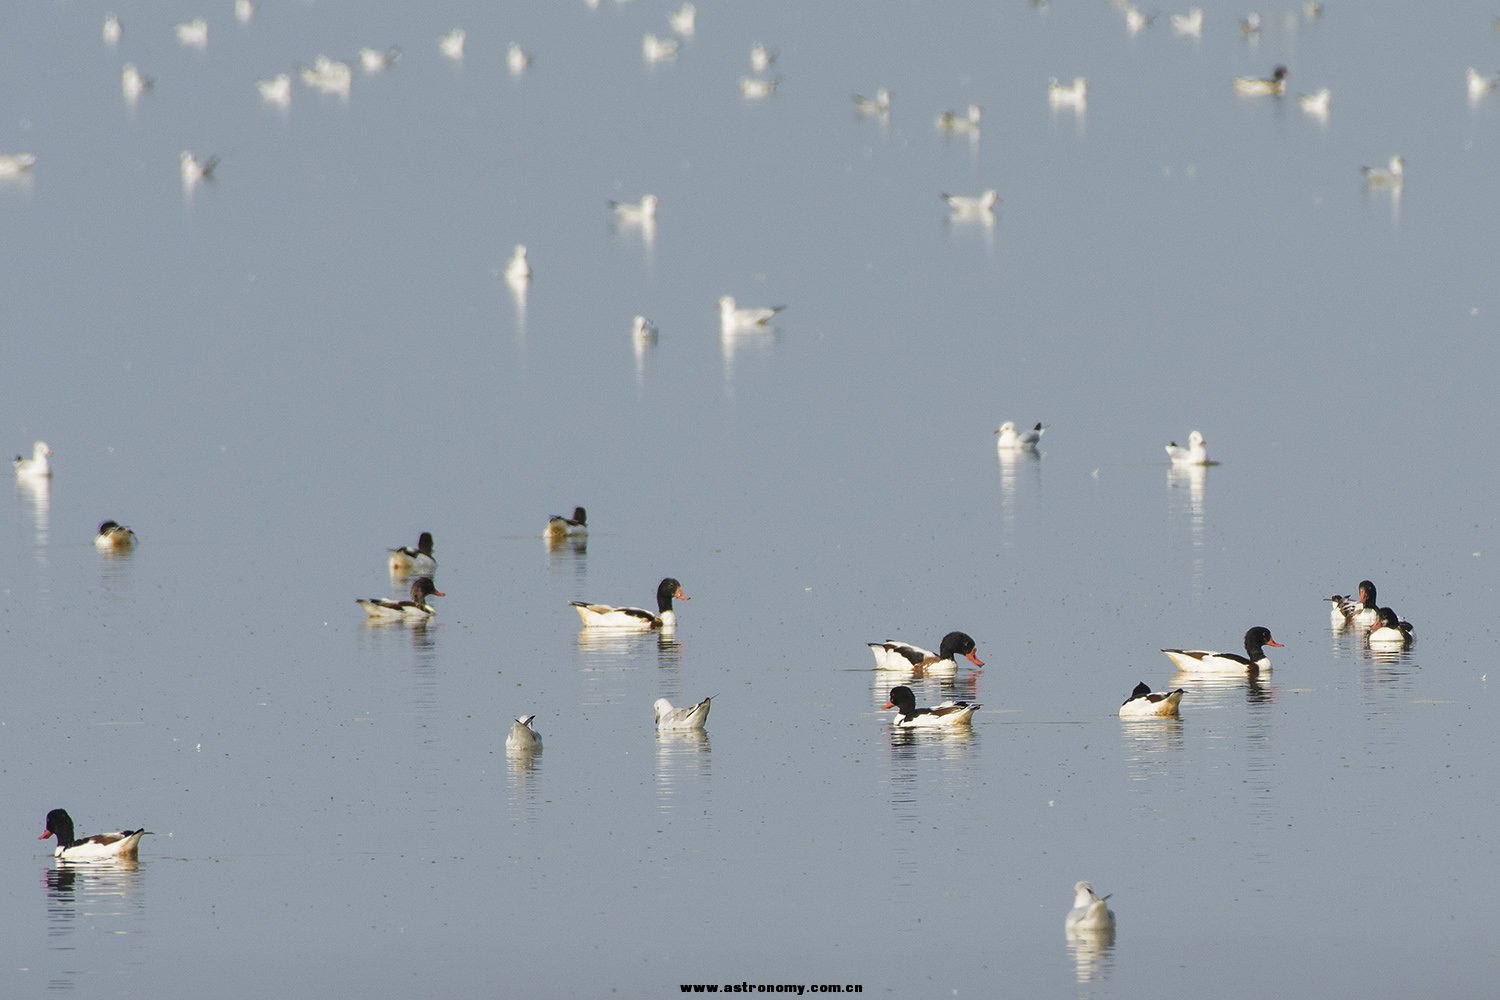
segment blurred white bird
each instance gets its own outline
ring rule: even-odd
[[[332,58],[324,54],[319,54],[311,67],[299,66],[299,73],[305,85],[322,93],[348,97],[352,83],[353,71],[349,64]]]
[[[1179,36],[1201,38],[1204,13],[1202,8],[1191,8],[1187,14],[1173,14],[1170,19],[1175,34]]]
[[[122,91],[128,104],[134,104],[145,91],[151,88],[154,83],[154,78],[141,74],[133,63],[126,63],[122,70]]]
[[[1475,101],[1487,92],[1494,90],[1500,85],[1500,75],[1494,76],[1486,76],[1470,65],[1466,70],[1467,91],[1471,101]]]
[[[380,50],[369,47],[364,47],[359,50],[358,55],[361,67],[366,73],[375,73],[384,71],[396,63],[400,57],[402,51],[396,46],[392,46],[384,50]]]
[[[637,315],[633,318],[632,327],[632,338],[637,341],[651,343],[657,339],[658,330],[655,324],[642,315]]]
[[[753,44],[750,53],[749,59],[752,70],[757,73],[765,73],[776,60],[778,53],[769,50],[762,44],[758,42]]]
[[[237,21],[242,24],[248,24],[253,18],[257,10],[257,5],[251,0],[235,0],[234,5],[234,15]]]
[[[533,272],[529,263],[527,246],[517,243],[505,270],[505,277],[512,282],[528,282]]]
[[[653,223],[659,200],[655,194],[645,194],[639,203],[624,203],[610,200],[609,205],[617,223],[624,225],[640,225]]]
[[[758,100],[771,96],[776,90],[780,82],[780,77],[766,79],[747,77],[742,77],[739,81],[739,87],[744,98],[748,100]]]
[[[874,98],[867,98],[860,95],[854,95],[857,114],[868,117],[883,117],[888,115],[891,107],[892,93],[889,89],[881,87],[876,89]]]
[[[261,99],[269,104],[284,108],[290,106],[291,96],[291,78],[289,73],[282,73],[272,78],[257,81],[256,86]]]
[[[180,168],[182,183],[185,188],[192,188],[202,181],[210,179],[220,159],[216,156],[210,156],[200,161],[194,155],[191,151],[185,150],[180,153]]]
[[[457,61],[463,59],[466,34],[462,28],[455,27],[448,33],[440,37],[438,42],[441,53],[450,59]]]
[[[107,13],[104,19],[102,30],[102,36],[105,43],[111,46],[117,45],[122,35],[122,27],[118,16],[112,13]]]
[[[696,6],[690,2],[685,2],[676,10],[668,14],[668,22],[673,31],[685,38],[690,38],[695,34],[696,22]]]
[[[37,158],[34,154],[26,153],[0,154],[0,178],[14,178],[23,175],[37,162]]]
[[[949,110],[944,111],[937,116],[936,123],[938,129],[951,133],[965,133],[978,134],[983,112],[982,106],[975,104],[969,104],[965,114],[961,115],[956,112]]]
[[[1234,78],[1233,85],[1236,93],[1246,96],[1282,96],[1285,91],[1285,82],[1288,72],[1284,65],[1279,65],[1274,68],[1272,76],[1268,78],[1259,78],[1244,76]]]
[[[953,219],[972,219],[993,218],[994,207],[1000,200],[997,191],[993,189],[987,189],[978,196],[963,196],[944,193],[940,196],[948,204]]]
[[[643,36],[642,47],[643,58],[648,64],[652,64],[675,59],[679,51],[680,43],[674,39],[663,39],[651,33],[647,33]]]
[[[1404,182],[1404,160],[1400,155],[1390,157],[1387,167],[1383,168],[1362,165],[1361,170],[1365,177],[1367,184],[1373,187],[1399,188]]]
[[[1087,99],[1087,82],[1085,77],[1075,77],[1070,85],[1064,86],[1054,76],[1049,82],[1048,93],[1049,102],[1053,108],[1069,107],[1081,110],[1086,109]]]
[[[1089,882],[1081,881],[1075,884],[1075,898],[1073,907],[1065,919],[1065,929],[1070,932],[1098,933],[1112,931],[1115,926],[1115,915],[1107,908],[1106,901],[1110,896],[1098,897]]]
[[[1126,26],[1129,34],[1134,35],[1154,24],[1155,15],[1148,15],[1132,4],[1126,6],[1125,11]]]
[[[512,76],[519,76],[530,66],[534,58],[532,53],[526,52],[518,43],[511,43],[507,50],[507,67]]]
[[[200,17],[188,22],[176,25],[175,30],[176,38],[180,45],[188,47],[202,48],[206,47],[208,35],[208,26],[206,20]]]
[[[994,432],[997,436],[997,450],[1035,450],[1046,428],[1039,421],[1033,428],[1026,430],[1018,430],[1014,421],[1006,421]]]
[[[785,306],[739,308],[734,298],[726,295],[717,300],[721,315],[721,327],[724,332],[729,332],[766,327],[771,321]]]
[[[1310,94],[1300,95],[1298,99],[1301,110],[1308,116],[1322,120],[1326,120],[1328,116],[1331,97],[1331,90],[1325,87]]]

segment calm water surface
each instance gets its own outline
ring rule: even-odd
[[[0,16],[0,150],[40,157],[29,177],[0,182],[3,441],[14,453],[41,437],[57,452],[51,486],[16,485],[0,519],[8,686],[0,719],[9,881],[0,973],[5,995],[243,997],[521,990],[540,996],[667,996],[687,982],[852,983],[886,996],[1480,995],[1500,970],[1484,919],[1497,873],[1496,710],[1491,699],[1494,422],[1497,96],[1465,101],[1463,68],[1500,63],[1486,6],[1336,3],[1315,23],[1267,7],[1256,43],[1234,27],[1244,9],[1208,4],[1202,40],[1174,37],[1165,16],[1135,37],[1104,0],[1028,4],[699,4],[698,31],[674,63],[643,64],[641,34],[666,32],[667,3],[381,5],[267,0],[248,26],[215,5],[117,3],[125,38],[109,49],[98,3],[27,4]],[[913,682],[920,700],[981,700],[972,733],[893,733],[865,643],[894,637],[933,647],[952,628],[973,634],[987,668]],[[439,616],[429,628],[366,626],[353,598],[398,593],[383,554],[425,529],[437,536]],[[252,83],[316,57],[393,44],[405,51],[389,73],[356,76],[347,102],[296,86],[289,110],[261,106]],[[1357,635],[1330,631],[1324,597],[1368,577],[1418,631],[1412,652],[1377,660]],[[149,826],[138,867],[58,868],[35,836],[51,807],[68,807],[82,831]],[[581,637],[569,599],[645,604],[666,574],[685,585],[675,637]],[[1286,645],[1261,683],[1175,678],[1161,646],[1235,648],[1254,623]],[[1120,929],[1112,944],[1069,943],[1060,926],[1079,878],[1112,895]],[[1235,98],[1229,81],[1288,64],[1293,93],[1333,89],[1324,124],[1285,101]],[[1181,721],[1121,724],[1114,711],[1136,682],[1187,688]],[[706,736],[657,737],[650,704],[716,696]],[[772,332],[720,336],[715,299],[789,306]],[[751,104],[737,90],[755,40],[778,50],[776,95]],[[1049,424],[1041,454],[996,459],[991,430],[1003,420]],[[589,543],[548,552],[539,537],[546,515],[588,506]],[[1220,466],[1170,472],[1161,445],[1199,428]],[[940,192],[1002,195],[994,225],[947,220]],[[612,225],[605,201],[661,196],[655,232]],[[1399,196],[1364,189],[1358,167],[1402,154],[1409,176]],[[139,532],[137,552],[102,559],[89,540],[105,517]],[[934,115],[976,101],[986,108],[978,139],[939,135]],[[223,157],[214,179],[185,196],[176,164],[181,149]],[[1089,77],[1088,111],[1048,110],[1047,78]],[[518,714],[537,713],[544,752],[508,758],[504,733]],[[889,121],[858,120],[849,97],[883,85],[897,94]],[[516,243],[528,245],[536,276],[520,295],[496,276]],[[158,80],[132,110],[119,94],[125,60]],[[178,47],[171,26],[202,14],[211,25],[204,52]],[[456,24],[469,30],[463,64],[441,58],[435,39]],[[512,39],[537,55],[519,78],[503,62]],[[634,313],[661,327],[656,345],[631,345]]]

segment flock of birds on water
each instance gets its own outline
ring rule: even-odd
[[[432,533],[423,531],[415,545],[390,548],[386,565],[393,579],[410,581],[408,599],[373,597],[355,599],[370,621],[424,626],[437,615],[428,599],[445,596],[433,582],[438,567]],[[898,639],[868,643],[877,670],[918,678],[955,675],[962,659],[975,671],[985,666],[973,637],[954,630],[942,637],[936,652]],[[690,599],[676,578],[667,577],[657,586],[657,610],[582,601],[571,602],[584,630],[606,633],[675,632],[675,601]],[[1413,645],[1413,626],[1389,608],[1378,605],[1375,583],[1363,579],[1355,594],[1330,596],[1332,626],[1362,630],[1371,648],[1404,649]],[[1161,652],[1184,674],[1259,677],[1272,669],[1266,647],[1281,648],[1268,628],[1256,625],[1243,635],[1244,655],[1216,650],[1167,648]],[[51,810],[39,839],[56,838],[55,857],[68,862],[136,857],[145,828],[76,837],[72,819],[64,809]],[[981,704],[956,699],[920,708],[911,686],[893,685],[883,709],[894,709],[893,728],[950,730],[969,727]],[[1114,914],[1086,881],[1075,885],[1076,899],[1064,926],[1073,935],[1113,934]],[[1117,711],[1126,720],[1178,718],[1185,688],[1156,691],[1141,681]],[[690,706],[676,707],[664,697],[652,705],[658,732],[705,731],[713,695]],[[584,544],[588,535],[587,509],[579,505],[571,515],[551,515],[542,535],[548,546]],[[1036,451],[1046,429],[1040,422],[1023,431],[1009,420],[996,429],[997,452],[1003,456]],[[1185,447],[1170,441],[1164,448],[1174,469],[1202,470],[1212,465],[1203,434],[1193,429]],[[21,482],[51,481],[53,451],[45,442],[36,441],[30,458],[18,454],[12,463]],[[509,754],[528,755],[542,751],[542,737],[535,727],[536,714],[517,716],[504,742]],[[126,554],[134,549],[138,538],[130,528],[110,519],[101,522],[93,543],[103,554]]]
[[[415,547],[391,548],[387,565],[393,577],[411,581],[407,599],[361,598],[357,602],[371,620],[422,625],[436,615],[429,599],[445,596],[433,583],[437,567],[431,533],[422,532]],[[869,644],[878,670],[920,677],[953,675],[961,657],[975,670],[983,667],[974,638],[955,630],[943,636],[936,651],[895,639]],[[1330,596],[1332,625],[1361,630],[1372,648],[1406,649],[1413,643],[1413,626],[1379,603],[1374,583],[1363,579],[1355,594]],[[668,577],[657,588],[657,609],[573,601],[583,629],[610,632],[672,632],[676,624],[674,601],[689,600],[678,580]],[[1272,668],[1265,649],[1281,647],[1267,627],[1256,625],[1243,635],[1244,653],[1172,648],[1161,650],[1182,673],[1258,676]],[[78,837],[68,812],[53,808],[38,839],[56,838],[55,857],[65,862],[136,858],[145,828]],[[920,708],[911,687],[894,685],[883,708],[896,710],[891,723],[897,729],[951,729],[969,726],[980,704],[954,700]],[[1116,916],[1088,881],[1079,881],[1064,926],[1070,937],[1113,936]],[[672,61],[696,33],[696,6],[685,2],[666,17],[674,37],[644,34],[641,55],[648,64]],[[1117,710],[1122,720],[1178,718],[1184,688],[1156,691],[1142,681]],[[310,91],[348,97],[355,76],[352,64],[320,53],[310,64],[297,66],[297,76]],[[751,75],[741,76],[737,86],[746,101],[774,96],[782,77],[767,75],[778,55],[758,42],[750,50]],[[692,706],[675,707],[663,697],[652,706],[659,731],[704,731],[713,699],[708,696]],[[724,333],[767,328],[784,306],[744,307],[727,294],[717,301]],[[989,188],[976,195],[942,194],[953,220],[992,221],[1001,197]],[[1239,76],[1232,79],[1233,92],[1248,98],[1285,98],[1290,71],[1280,64],[1267,77]],[[608,202],[616,225],[652,230],[660,198],[648,193],[637,202]],[[1002,454],[1036,450],[1046,428],[1040,422],[1027,429],[1008,421],[995,430],[997,448]],[[1078,76],[1066,84],[1053,77],[1046,91],[1051,108],[1081,113],[1087,108],[1088,80]],[[571,516],[554,515],[543,534],[549,544],[580,543],[588,534],[586,510],[578,506]],[[1171,441],[1164,447],[1174,468],[1201,468],[1212,465],[1203,435],[1194,429],[1183,446]],[[971,103],[961,111],[942,111],[934,121],[940,133],[979,137],[984,108]],[[100,524],[93,544],[104,554],[125,554],[137,546],[137,535],[127,526],[107,519]],[[533,713],[517,717],[504,742],[509,753],[530,755],[543,749]],[[213,178],[220,159],[183,150],[178,160],[182,183],[187,190]],[[1367,184],[1400,197],[1405,160],[1394,154],[1383,167],[1361,167]],[[50,480],[53,452],[38,440],[30,457],[16,456],[15,473],[21,481]],[[292,101],[292,74],[284,72],[255,82],[260,99],[267,105],[287,109]],[[128,61],[121,70],[121,89],[127,104],[133,105],[150,91],[156,80]],[[857,115],[886,121],[892,113],[893,92],[881,86],[870,96],[854,95]],[[367,75],[388,70],[402,55],[400,47],[360,48],[355,62]],[[520,295],[533,274],[526,246],[518,244],[501,273]],[[35,153],[0,153],[0,179],[25,177],[39,161]],[[1175,35],[1199,39],[1204,29],[1204,10],[1193,8],[1168,19]],[[208,44],[208,23],[199,17],[173,28],[180,45],[202,49]],[[1325,87],[1297,96],[1303,113],[1326,122],[1332,95]],[[1471,67],[1464,74],[1471,104],[1500,86],[1500,75],[1486,75]],[[1110,0],[1123,14],[1131,35],[1150,28],[1157,19],[1126,0]],[[463,60],[467,33],[456,27],[435,40],[442,57]],[[526,71],[534,56],[512,42],[505,63],[514,76]],[[119,45],[125,28],[112,13],[103,20],[102,38],[112,48]],[[656,325],[638,314],[631,331],[638,344],[656,339]],[[233,0],[234,19],[247,25],[258,12],[254,0]],[[1262,30],[1262,18],[1253,12],[1238,22],[1239,33],[1253,41]],[[1300,16],[1309,23],[1322,17],[1322,4],[1306,0]]]

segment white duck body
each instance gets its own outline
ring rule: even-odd
[[[532,714],[517,718],[505,740],[505,748],[509,751],[540,751],[542,747],[542,739],[540,734],[536,732],[532,724],[536,716]]]
[[[959,701],[946,701],[930,708],[916,708],[914,692],[908,687],[902,685],[891,689],[889,701],[881,708],[886,709],[894,708],[898,711],[891,723],[895,728],[944,728],[967,727],[971,724],[972,716],[982,705]]]
[[[1065,930],[1072,932],[1094,933],[1112,931],[1115,927],[1115,915],[1108,909],[1106,901],[1110,896],[1098,897],[1089,882],[1081,881],[1075,884],[1075,898],[1073,907],[1065,917]]]
[[[140,839],[150,831],[143,829],[114,831],[75,840],[73,820],[64,809],[53,809],[48,814],[44,831],[37,839],[44,840],[55,836],[58,841],[52,856],[63,861],[93,861],[137,858]]]
[[[1021,450],[1035,450],[1046,428],[1040,423],[1027,430],[1018,430],[1014,421],[1005,421],[996,431],[997,438],[996,445],[998,450],[1008,451]]]
[[[930,673],[951,672],[956,670],[958,656],[963,655],[976,667],[984,667],[984,662],[978,658],[975,641],[965,633],[955,630],[944,636],[936,653],[909,643],[893,640],[867,644],[875,659],[876,669],[897,670],[905,672],[920,670]]]
[[[1210,464],[1203,435],[1198,430],[1194,430],[1190,433],[1187,446],[1183,447],[1171,442],[1164,446],[1172,464],[1176,466],[1200,466]]]
[[[690,707],[674,708],[667,698],[658,698],[653,705],[657,730],[677,731],[705,729],[707,718],[711,707],[712,695]]]
[[[1247,631],[1245,638],[1246,655],[1204,650],[1162,649],[1163,653],[1183,672],[1230,674],[1253,674],[1271,670],[1271,662],[1263,650],[1263,646],[1282,647],[1272,637],[1269,630],[1261,626],[1256,626]]]
[[[1378,610],[1378,623],[1368,632],[1368,639],[1372,647],[1390,648],[1404,648],[1410,646],[1414,640],[1413,627],[1410,623],[1400,619],[1392,609],[1387,607]]]
[[[20,455],[15,456],[13,463],[17,477],[38,479],[51,477],[50,458],[54,453],[45,442],[37,441],[34,445],[32,457],[28,459]]]
[[[1153,693],[1143,681],[1137,685],[1130,697],[1121,705],[1118,715],[1124,719],[1161,717],[1166,718],[1175,718],[1179,716],[1179,704],[1185,690],[1180,688],[1165,692]]]
[[[587,538],[588,530],[586,522],[586,510],[582,507],[576,507],[571,518],[560,515],[552,515],[544,531],[544,538],[551,541],[559,541],[569,538]]]
[[[1366,627],[1374,625],[1379,619],[1376,588],[1372,581],[1363,579],[1358,586],[1358,595],[1334,595],[1329,598],[1332,606],[1330,612],[1331,624],[1341,627],[1347,625]]]
[[[416,548],[402,547],[390,549],[388,565],[391,576],[405,576],[409,575],[430,576],[436,571],[437,565],[433,551],[433,536],[428,532],[421,532]]]
[[[659,609],[657,615],[637,607],[621,607],[575,601],[569,603],[578,612],[584,628],[623,631],[641,632],[657,630],[672,630],[675,626],[674,599],[689,600],[678,581],[672,578],[666,578],[659,584],[657,595]]]
[[[435,611],[426,601],[426,597],[447,595],[436,589],[431,578],[424,576],[413,581],[411,588],[411,599],[401,601],[378,598],[356,599],[358,603],[372,620],[389,621],[426,622],[434,616]]]
[[[94,546],[102,552],[123,552],[132,549],[137,541],[135,533],[129,528],[111,520],[107,520],[101,523],[94,539]]]

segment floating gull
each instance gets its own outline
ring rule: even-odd
[[[882,87],[876,90],[874,98],[867,98],[860,95],[854,95],[857,114],[868,117],[884,117],[889,115],[891,104],[892,94],[889,89]]]
[[[1261,19],[1259,13],[1251,12],[1239,21],[1239,25],[1242,36],[1249,40],[1253,41],[1257,39],[1260,31]]]
[[[994,432],[997,436],[997,450],[1035,450],[1046,428],[1039,421],[1031,429],[1018,431],[1017,426],[1013,421],[1006,421]]]
[[[752,45],[749,59],[752,70],[757,73],[765,73],[776,60],[778,53],[767,49],[763,44],[757,42]]]
[[[257,81],[256,86],[261,99],[268,104],[283,108],[289,107],[291,99],[291,78],[289,73],[282,73],[272,78]]]
[[[352,69],[349,64],[332,58],[323,54],[319,54],[311,67],[305,66],[299,67],[299,73],[305,85],[322,93],[348,97],[353,77]]]
[[[542,747],[542,740],[540,734],[535,731],[532,725],[536,715],[525,715],[517,718],[505,740],[505,747],[507,751],[540,751]]]
[[[718,303],[721,315],[721,327],[724,332],[761,328],[767,327],[776,314],[785,309],[784,305],[770,307],[750,308],[738,307],[734,298],[726,295],[719,298]]]
[[[1500,84],[1500,76],[1486,76],[1470,65],[1466,70],[1467,91],[1471,104],[1476,102],[1485,94],[1496,89]]]
[[[37,162],[37,158],[34,154],[26,153],[19,153],[15,154],[0,154],[0,179],[7,178],[14,178],[22,176]]]
[[[653,223],[659,200],[655,194],[645,194],[638,204],[613,201],[608,203],[614,215],[616,222],[623,225],[643,225]]]
[[[396,46],[391,46],[383,51],[369,47],[361,48],[358,53],[360,64],[364,72],[373,74],[386,70],[397,62],[401,54],[401,49]]]
[[[1310,117],[1325,121],[1328,117],[1331,94],[1331,90],[1325,87],[1310,94],[1299,95],[1298,99],[1301,110]]]
[[[441,53],[452,60],[458,61],[463,59],[466,34],[462,28],[455,27],[449,32],[439,38],[438,42]]]
[[[654,343],[658,335],[658,330],[655,324],[642,315],[636,315],[632,322],[632,339],[638,342]]]
[[[1402,186],[1404,179],[1404,160],[1400,155],[1390,157],[1387,168],[1364,166],[1360,168],[1369,186],[1398,189]]]
[[[30,480],[51,478],[52,472],[50,465],[50,459],[54,453],[46,443],[41,441],[35,441],[33,449],[33,454],[31,458],[18,455],[13,459],[13,464],[17,478]]]
[[[235,0],[234,7],[234,15],[237,21],[242,24],[248,24],[253,18],[257,10],[257,5],[251,0]]]
[[[978,134],[983,112],[982,106],[975,104],[969,104],[965,114],[961,115],[956,112],[949,110],[944,111],[936,117],[936,127],[944,132]]]
[[[1079,881],[1075,886],[1075,896],[1074,905],[1065,918],[1065,930],[1071,933],[1097,933],[1113,931],[1115,925],[1115,915],[1107,908],[1106,901],[1110,896],[1099,897],[1095,893],[1090,883],[1086,881]]]
[[[529,263],[527,247],[519,243],[515,248],[513,254],[506,267],[504,274],[508,281],[514,282],[527,282],[532,276],[532,269]]]
[[[518,43],[511,43],[507,50],[507,67],[512,76],[520,76],[533,62],[533,54],[526,52]]]
[[[997,191],[993,189],[987,189],[978,196],[963,196],[944,193],[940,196],[949,206],[952,219],[976,219],[993,218],[994,207],[1000,200]]]
[[[200,17],[188,22],[176,25],[175,30],[176,37],[179,44],[186,47],[205,48],[207,43],[208,27],[206,20]]]
[[[1129,34],[1134,35],[1154,24],[1155,15],[1148,15],[1132,4],[1126,6],[1125,11],[1126,26]]]
[[[1236,93],[1245,96],[1282,96],[1285,91],[1285,80],[1288,74],[1287,68],[1283,65],[1279,65],[1274,68],[1272,76],[1268,78],[1259,78],[1243,76],[1234,78],[1233,85]]]
[[[668,13],[668,22],[673,31],[684,38],[691,38],[695,34],[696,20],[696,6],[690,2],[685,2],[675,11]]]
[[[649,64],[675,59],[680,49],[680,43],[674,39],[663,39],[651,33],[647,33],[643,36],[642,51],[644,60]]]
[[[748,100],[758,100],[771,96],[776,90],[780,82],[780,77],[766,79],[743,77],[739,81],[739,88],[744,98]]]
[[[111,46],[116,46],[122,37],[122,27],[118,16],[112,13],[107,13],[104,19],[102,30],[102,36],[105,43]]]
[[[134,104],[145,91],[151,88],[155,81],[154,77],[144,76],[133,63],[126,63],[122,70],[122,90],[127,103]]]
[[[1194,7],[1186,14],[1172,14],[1171,19],[1171,25],[1176,35],[1196,38],[1201,38],[1204,13],[1202,8]]]
[[[1087,82],[1085,77],[1075,77],[1070,85],[1063,86],[1056,77],[1050,79],[1048,90],[1048,97],[1050,105],[1054,108],[1070,107],[1079,110],[1085,109],[1087,102]]]
[[[656,725],[659,730],[704,730],[711,705],[712,695],[691,706],[675,709],[667,698],[657,699],[653,706],[655,715]]]
[[[182,183],[185,188],[190,189],[196,186],[199,182],[211,179],[220,159],[216,156],[210,156],[201,161],[197,159],[191,151],[185,150],[180,154],[180,168]]]
[[[1187,447],[1182,447],[1173,442],[1168,443],[1165,447],[1171,462],[1175,466],[1200,466],[1210,464],[1203,435],[1198,430],[1193,430],[1190,434]]]

